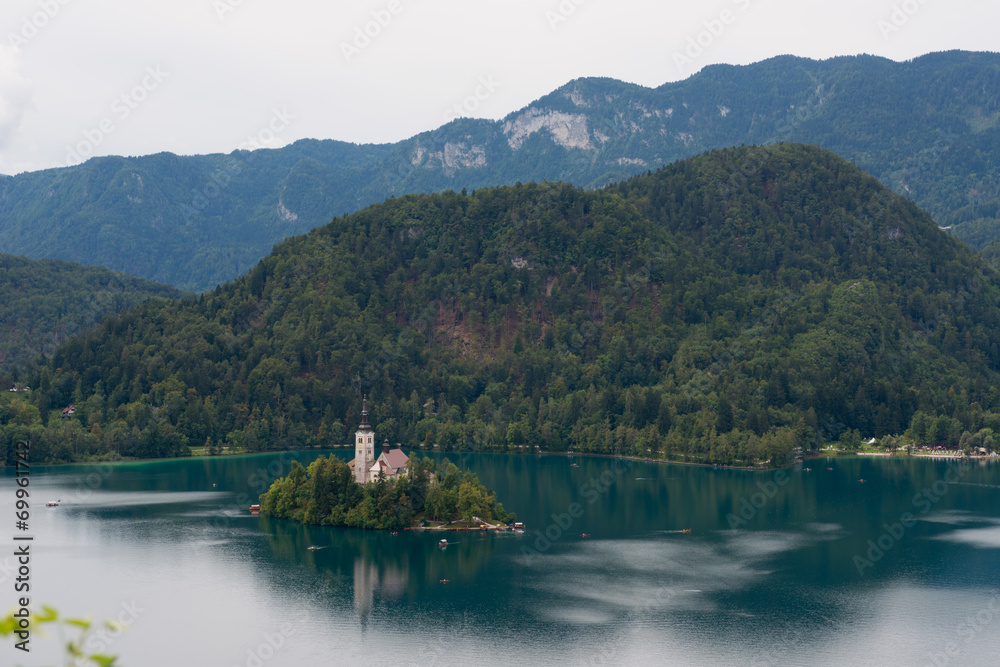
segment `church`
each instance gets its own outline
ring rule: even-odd
[[[367,396],[363,401],[361,420],[355,439],[355,457],[349,464],[355,479],[358,483],[363,485],[378,479],[380,475],[390,478],[405,474],[408,456],[399,449],[391,449],[387,437],[384,441],[381,454],[375,459],[374,432],[369,422],[369,412],[367,406]]]

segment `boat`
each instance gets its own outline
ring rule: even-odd
[[[46,503],[46,507],[57,507],[61,504],[61,499],[57,501],[50,501]]]
[[[582,536],[582,538],[589,538],[590,536],[589,534],[583,533]]]
[[[683,529],[682,532],[684,534],[688,534],[692,533],[692,529]]]
[[[262,510],[261,509],[259,504],[254,504],[249,507],[249,511],[252,513],[258,513]]]
[[[447,579],[441,579],[440,582],[442,584],[448,584],[449,582],[449,580]]]
[[[572,466],[570,467],[577,468],[578,468],[580,464],[574,463],[570,465]]]
[[[439,547],[443,549],[447,547],[448,545],[448,540],[446,539],[441,539],[438,544]]]
[[[326,546],[310,546],[309,545],[308,550],[312,551],[319,550],[327,548]]]

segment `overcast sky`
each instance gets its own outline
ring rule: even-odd
[[[459,109],[465,115],[498,119],[577,77],[608,76],[652,87],[683,78],[712,63],[745,64],[786,53],[816,58],[871,53],[899,60],[947,49],[1000,51],[1000,4],[994,0],[715,0],[704,2],[660,0],[174,0],[3,0],[0,18],[0,173],[10,174],[71,163],[90,154],[142,155],[166,150],[181,154],[228,152],[255,138],[276,147],[303,137],[389,143],[441,125]],[[702,42],[701,53],[689,48],[691,39]]]

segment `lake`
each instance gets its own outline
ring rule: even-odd
[[[120,655],[123,667],[223,666],[268,667],[332,664],[417,665],[519,664],[802,665],[996,665],[1000,631],[1000,469],[991,461],[957,465],[931,460],[868,458],[819,459],[790,470],[758,472],[567,456],[450,455],[451,460],[474,471],[528,527],[522,534],[449,533],[447,549],[437,548],[440,533],[387,533],[313,527],[248,514],[247,505],[272,479],[286,473],[293,457],[306,465],[320,454],[309,452],[126,464],[31,468],[32,599],[68,614],[127,621],[127,632],[93,638],[91,647]],[[53,664],[55,639],[35,638],[28,661],[5,639],[0,664]],[[10,524],[4,539],[13,545],[14,471],[0,479],[0,505]],[[7,555],[0,563],[4,608],[13,606],[14,557]],[[62,499],[57,509],[39,506],[49,500]]]

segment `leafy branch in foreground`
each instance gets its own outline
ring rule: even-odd
[[[53,626],[62,641],[63,630],[76,631],[79,635],[64,642],[65,654],[62,664],[66,667],[119,667],[118,658],[111,655],[96,653],[88,653],[84,648],[94,626],[92,620],[75,618],[61,618],[57,609],[44,605],[41,612],[30,612],[27,618],[19,617],[12,611],[0,619],[0,635],[5,637],[14,635],[23,640],[24,635],[17,635],[28,627],[34,632],[42,626]],[[124,630],[124,625],[114,621],[106,621],[103,626],[112,632],[119,633]],[[38,634],[44,637],[43,633],[39,631]]]

